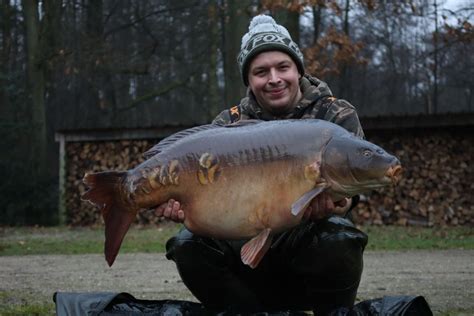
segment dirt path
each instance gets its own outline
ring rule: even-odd
[[[101,291],[128,292],[138,298],[159,299],[182,299],[193,300],[192,296],[182,283],[172,262],[166,260],[163,254],[121,254],[112,268],[108,268],[102,255],[59,255],[37,256],[14,256],[0,257],[0,292],[7,292],[36,297],[43,302],[50,302],[54,291],[88,292]],[[442,311],[457,309],[474,311],[474,251],[450,250],[444,251],[365,252],[365,267],[358,297],[363,300],[389,295],[423,295],[427,299],[436,315]]]

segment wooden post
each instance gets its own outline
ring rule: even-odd
[[[59,143],[59,193],[58,198],[59,196],[58,205],[58,221],[59,225],[65,225],[67,221],[66,193],[66,142],[65,138],[63,134],[56,134],[56,139]]]

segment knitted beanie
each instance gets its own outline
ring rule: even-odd
[[[260,53],[266,51],[280,51],[286,53],[292,58],[296,65],[300,74],[303,75],[304,71],[303,55],[298,46],[292,39],[287,29],[281,25],[277,24],[273,18],[267,15],[258,15],[253,18],[250,23],[248,32],[242,38],[241,49],[237,59],[244,84],[248,87],[248,72],[250,63],[255,56]]]

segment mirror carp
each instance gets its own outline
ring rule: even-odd
[[[185,213],[184,225],[195,234],[222,239],[236,239],[251,238],[241,249],[241,260],[254,269],[271,245],[273,235],[298,225],[303,219],[304,211],[314,197],[326,191],[334,201],[386,186],[397,181],[401,173],[401,166],[398,159],[373,143],[358,138],[340,126],[323,120],[307,119],[271,121],[247,120],[224,126],[210,124],[196,127],[179,132],[164,139],[144,154],[147,160],[129,171],[110,171],[86,174],[83,181],[89,187],[81,198],[97,206],[101,211],[105,225],[105,258],[110,267],[115,260],[126,232],[140,210],[154,208],[172,198],[180,202]]]

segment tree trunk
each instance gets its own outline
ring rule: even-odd
[[[3,0],[0,3],[0,26],[1,30],[2,38],[0,49],[0,117],[6,121],[10,121],[12,112],[10,107],[11,107],[7,93],[7,85],[8,83],[7,76],[9,65],[9,60],[11,52],[12,39],[11,32],[11,19],[12,9],[9,0]]]
[[[47,146],[46,123],[45,103],[44,99],[45,95],[45,87],[44,64],[42,61],[42,56],[39,41],[40,29],[38,13],[38,0],[23,0],[22,3],[25,25],[27,49],[27,66],[28,88],[31,101],[30,105],[31,109],[30,150],[30,160],[33,174],[35,175],[34,179],[39,182],[43,181],[47,173]]]
[[[438,105],[438,68],[439,64],[438,57],[438,38],[439,34],[438,27],[438,7],[437,0],[434,0],[434,8],[435,26],[435,30],[433,38],[434,44],[434,50],[433,73],[433,86],[434,84],[433,91],[433,110],[435,114],[437,113]]]
[[[283,9],[273,10],[272,15],[275,19],[277,23],[282,25],[287,28],[292,38],[295,43],[299,44],[300,35],[299,26],[299,12],[290,11],[284,8]]]
[[[209,91],[208,107],[207,107],[209,114],[211,120],[217,115],[220,108],[219,101],[219,92],[217,75],[218,45],[219,47],[218,38],[218,13],[217,4],[213,2],[214,3],[209,4],[208,12],[209,16],[209,26],[210,48],[208,75]]]
[[[347,65],[344,61],[341,66],[340,74],[339,87],[339,97],[344,98],[350,99],[350,85],[349,70]],[[348,37],[349,35],[349,16],[350,4],[350,0],[346,0],[345,4],[344,15],[343,27],[343,31]]]
[[[313,36],[313,44],[314,46],[317,42],[319,38],[319,36],[322,30],[322,18],[321,20],[323,7],[317,4],[312,7],[313,19],[313,29],[314,27]]]
[[[248,10],[253,1],[249,0],[235,1],[229,0],[224,2],[226,10],[223,15],[223,24],[224,60],[225,92],[225,97],[226,107],[230,107],[238,104],[240,100],[246,94],[246,88],[243,83],[237,61],[237,56],[240,50],[242,36],[247,32],[251,16]]]

